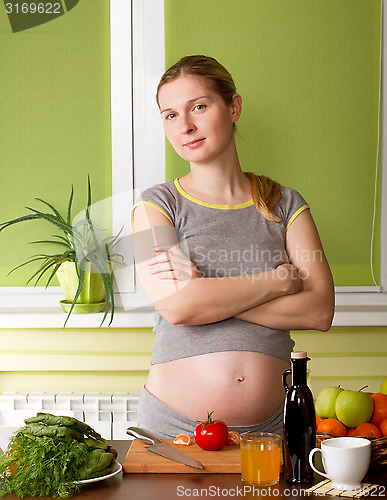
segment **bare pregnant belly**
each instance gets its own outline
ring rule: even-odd
[[[227,351],[201,355],[153,365],[151,366],[146,387],[153,395],[170,407],[187,416],[196,420],[206,419],[207,411],[214,411],[215,418],[225,421],[227,425],[249,425],[264,421],[272,415],[284,401],[285,393],[282,384],[282,374],[289,367],[289,363],[278,358],[264,354],[246,351]]]

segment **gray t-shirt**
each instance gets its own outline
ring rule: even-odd
[[[253,200],[239,205],[216,205],[203,202],[187,194],[176,179],[155,186],[144,191],[138,203],[153,206],[162,212],[174,225],[181,248],[202,273],[204,277],[217,277],[236,276],[268,271],[288,261],[285,245],[285,236],[286,230],[295,218],[308,206],[302,196],[296,190],[281,186],[281,199],[274,208],[274,212],[282,221],[278,223],[267,221],[256,209]],[[156,311],[156,322],[153,330],[156,335],[151,362],[153,364],[214,352],[243,350],[268,354],[288,361],[294,344],[288,331],[272,329],[232,317],[218,322],[202,325],[172,325]]]

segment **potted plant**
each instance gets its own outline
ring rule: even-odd
[[[83,218],[72,224],[72,207],[74,190],[72,185],[66,216],[62,215],[54,206],[42,199],[35,198],[51,210],[47,213],[28,207],[29,213],[23,216],[0,224],[0,232],[6,228],[17,223],[34,220],[43,220],[60,230],[62,234],[54,234],[51,240],[43,240],[30,242],[34,244],[46,244],[53,245],[60,250],[56,253],[34,255],[27,261],[13,268],[10,273],[21,267],[34,262],[40,263],[39,267],[28,280],[27,285],[36,278],[35,287],[43,276],[47,277],[46,288],[56,274],[66,299],[61,301],[64,311],[68,313],[64,326],[65,326],[72,312],[77,313],[105,311],[101,324],[105,321],[110,307],[111,311],[109,326],[114,316],[114,298],[112,274],[113,263],[122,262],[122,257],[114,253],[114,248],[120,235],[103,237],[103,232],[91,218],[91,183],[88,175],[87,203]]]

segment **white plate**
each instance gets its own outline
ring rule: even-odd
[[[118,462],[115,461],[112,466],[112,472],[109,474],[103,476],[82,480],[81,480],[76,483],[83,484],[87,484],[105,480],[114,476],[118,474],[122,471],[122,465]]]

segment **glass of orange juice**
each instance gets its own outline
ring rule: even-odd
[[[242,480],[248,483],[264,486],[276,484],[279,480],[280,472],[281,438],[278,434],[261,432],[254,432],[241,435],[240,451],[241,455],[241,476]]]

